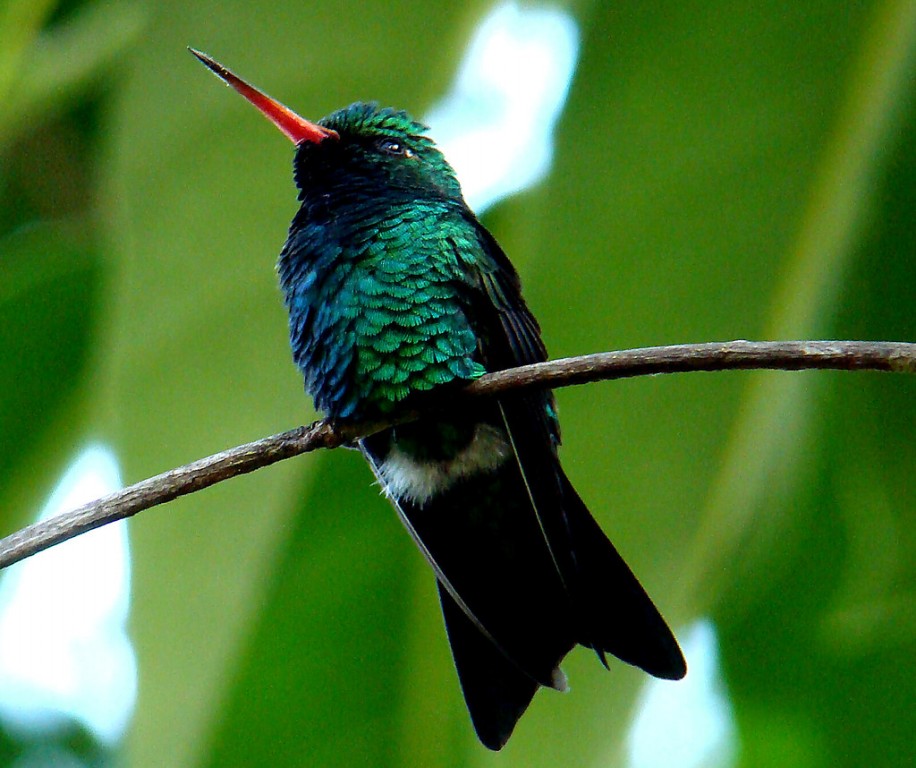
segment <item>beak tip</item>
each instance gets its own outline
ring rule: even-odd
[[[191,46],[187,46],[187,50],[205,66],[215,74],[224,80],[226,80],[225,74],[226,70],[215,60],[207,54]]]
[[[188,45],[189,51],[214,74],[234,89],[254,106],[290,139],[296,145],[303,142],[318,143],[327,138],[338,138],[338,134],[334,131],[310,122],[301,117],[291,110],[265,94],[239,77],[208,55]]]

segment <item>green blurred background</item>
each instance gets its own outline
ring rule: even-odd
[[[357,99],[373,99],[423,114],[448,90],[465,44],[491,5],[372,0],[302,3],[5,0],[0,7],[0,519],[5,534],[31,520],[78,449],[94,439],[114,448],[127,483],[315,417],[290,358],[273,264],[296,206],[287,142],[186,54],[187,43],[203,49],[313,119]],[[488,210],[485,221],[515,261],[553,357],[643,345],[748,338],[916,339],[916,2],[880,2],[580,2],[563,5],[580,25],[579,64],[556,137],[553,169],[545,182]],[[814,767],[907,764],[916,730],[916,379],[882,374],[805,372],[697,374],[591,385],[560,391],[566,471],[663,611],[678,629],[704,616],[714,621],[738,745],[732,759],[715,765]],[[130,629],[139,661],[139,696],[131,727],[115,753],[100,750],[88,734],[67,737],[76,755],[131,766],[484,766],[627,765],[623,746],[644,675],[619,663],[606,672],[581,649],[566,661],[572,694],[540,693],[503,754],[489,755],[475,740],[451,665],[431,576],[356,454],[339,451],[295,459],[140,515],[130,525],[133,562]],[[12,765],[25,750],[20,738],[0,733],[0,764]]]

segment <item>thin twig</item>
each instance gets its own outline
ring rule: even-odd
[[[644,348],[567,358],[488,374],[464,388],[462,395],[472,397],[491,396],[529,387],[555,388],[596,381],[666,373],[752,369],[800,370],[805,369],[872,370],[916,373],[916,343],[833,341],[763,342],[737,341]],[[85,532],[131,516],[143,510],[290,457],[321,448],[334,448],[399,423],[417,418],[418,414],[403,414],[398,419],[382,423],[337,426],[321,421],[233,448],[155,476],[56,517],[28,526],[0,541],[0,569]]]

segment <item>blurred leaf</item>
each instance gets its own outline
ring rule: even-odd
[[[334,472],[323,472],[306,496],[295,526],[290,529],[271,575],[270,596],[252,630],[244,654],[239,658],[226,712],[214,736],[213,749],[203,764],[215,766],[240,766],[256,764],[293,765],[303,761],[320,766],[397,765],[397,745],[392,738],[405,714],[399,702],[403,669],[413,661],[407,656],[409,605],[404,575],[415,555],[393,515],[378,514],[351,515],[354,505],[369,510],[378,503],[377,492],[370,485],[371,477],[360,456],[322,457],[320,464],[336,463]]]
[[[0,64],[0,105],[4,105],[0,112],[0,127],[10,117],[9,104],[9,93],[20,72],[23,55],[36,37],[57,3],[52,0],[7,0],[0,10]]]
[[[69,16],[66,24],[56,25],[38,34],[45,17],[36,13],[43,8],[46,13],[53,7],[50,3],[32,2],[22,3],[16,0],[8,5],[10,9],[21,6],[30,8],[30,19],[36,26],[23,25],[21,19],[12,20],[6,30],[0,27],[0,38],[7,53],[0,61],[0,103],[6,106],[0,113],[0,140],[4,144],[17,132],[36,124],[49,112],[73,104],[81,90],[114,62],[137,37],[144,23],[144,16],[138,3],[87,3]],[[30,37],[23,33],[31,31]]]
[[[14,511],[17,517],[7,520],[5,528],[28,523],[44,490],[34,482],[38,467],[24,474],[24,461],[54,466],[67,451],[66,438],[71,438],[76,423],[60,424],[66,409],[76,410],[75,395],[84,376],[96,335],[97,306],[104,272],[94,247],[79,236],[74,226],[38,226],[0,240],[0,261],[4,276],[0,286],[0,486],[4,499],[4,518]],[[52,425],[61,430],[56,441],[44,442]],[[45,452],[40,458],[35,451],[40,444]]]
[[[859,251],[858,245],[877,195],[879,183],[900,131],[901,105],[912,100],[916,60],[916,3],[890,2],[878,7],[864,31],[861,54],[857,59],[819,168],[815,172],[809,201],[804,211],[797,242],[790,252],[784,278],[775,295],[766,332],[768,338],[815,338],[825,336],[839,301],[844,281]],[[713,606],[720,590],[719,562],[733,558],[751,534],[774,542],[780,534],[778,525],[756,526],[754,520],[768,504],[781,504],[779,493],[790,497],[798,480],[787,467],[805,467],[798,453],[809,445],[808,424],[816,412],[818,386],[809,375],[789,377],[773,371],[756,377],[734,428],[724,465],[711,490],[706,513],[690,566],[688,584],[703,610]],[[759,566],[745,550],[744,567]]]
[[[779,567],[761,578],[758,568],[746,571],[729,592],[743,597],[736,617],[734,599],[725,603],[723,612],[731,615],[726,628],[731,684],[740,711],[749,713],[744,727],[752,750],[747,765],[783,765],[785,745],[763,738],[774,723],[795,724],[812,743],[805,765],[904,765],[912,753],[907,735],[916,727],[916,715],[909,703],[916,688],[916,675],[902,660],[916,652],[916,582],[914,520],[916,493],[911,474],[916,465],[914,383],[909,377],[830,375],[830,391],[808,447],[814,454],[815,467],[795,496],[767,513],[792,524],[779,538]],[[872,191],[873,202],[834,326],[836,337],[916,339],[916,321],[910,297],[916,278],[916,230],[912,215],[916,199],[916,100],[911,97],[898,106],[906,110],[888,148],[889,170]]]

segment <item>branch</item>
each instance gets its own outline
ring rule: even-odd
[[[554,388],[596,381],[665,373],[751,369],[801,370],[805,369],[874,370],[916,373],[916,343],[832,341],[768,342],[738,341],[645,348],[588,355],[545,362],[487,374],[463,389],[462,396],[472,397],[492,396],[526,388]],[[336,425],[321,421],[233,448],[155,476],[73,510],[28,526],[0,541],[0,569],[92,529],[133,516],[143,510],[293,456],[323,448],[335,448],[400,423],[416,419],[420,414],[410,413],[382,423]]]

